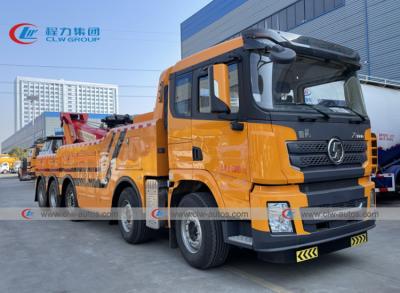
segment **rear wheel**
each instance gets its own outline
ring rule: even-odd
[[[128,242],[133,244],[137,244],[142,243],[150,239],[151,234],[151,230],[146,226],[145,220],[138,220],[139,216],[143,216],[144,219],[144,214],[140,209],[142,206],[138,195],[133,188],[127,187],[121,192],[118,203],[119,213],[119,219],[118,223],[121,234],[124,239]],[[141,215],[133,213],[138,213],[138,212],[142,213]]]
[[[76,194],[75,189],[72,183],[69,183],[66,189],[65,196],[65,207],[68,209],[70,209],[79,208]]]
[[[45,181],[44,179],[40,179],[38,183],[37,190],[37,195],[38,203],[39,207],[48,207],[48,198],[46,190]]]
[[[57,181],[53,180],[50,185],[49,190],[49,206],[52,208],[56,208],[61,207],[62,199],[60,194],[59,194]]]
[[[64,204],[66,209],[69,214],[69,215],[73,215],[74,210],[77,208],[79,208],[76,191],[74,185],[71,183],[70,182],[66,188],[64,196]],[[80,220],[72,220],[71,218],[71,221],[77,222]]]
[[[212,197],[209,193],[193,193],[184,197],[179,204],[179,208],[184,209],[189,216],[185,219],[175,221],[176,236],[178,244],[183,256],[188,263],[194,267],[204,269],[219,266],[225,263],[229,253],[230,246],[224,242],[221,222],[214,220],[200,220],[193,208],[206,208],[217,207]]]

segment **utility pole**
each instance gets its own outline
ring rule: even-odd
[[[33,143],[35,143],[35,111],[35,101],[39,101],[39,96],[35,95],[28,95],[30,96],[26,96],[26,100],[30,101],[31,102],[31,106],[33,114],[32,124],[33,130]]]

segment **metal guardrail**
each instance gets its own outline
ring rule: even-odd
[[[359,78],[362,83],[373,84],[382,86],[387,87],[397,88],[400,89],[400,81],[387,79],[371,76],[359,74]]]

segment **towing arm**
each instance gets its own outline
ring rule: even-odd
[[[88,114],[78,113],[61,113],[60,115],[61,125],[64,131],[64,144],[70,144],[91,141],[103,138],[108,131],[107,129],[97,128],[88,125]]]
[[[64,144],[69,144],[92,141],[103,138],[107,133],[110,129],[121,126],[134,123],[132,117],[128,115],[118,115],[116,114],[108,116],[101,120],[107,127],[94,127],[89,125],[88,120],[88,114],[84,113],[68,113],[64,112],[60,114],[61,126],[64,132]]]

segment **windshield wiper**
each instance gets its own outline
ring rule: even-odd
[[[360,113],[347,106],[333,106],[329,108],[340,108],[348,110],[354,114],[361,118],[362,121],[366,121],[366,117]]]
[[[322,115],[323,115],[323,118],[327,120],[331,118],[329,114],[315,106],[315,105],[304,103],[297,103],[294,105],[306,106],[316,111]]]

